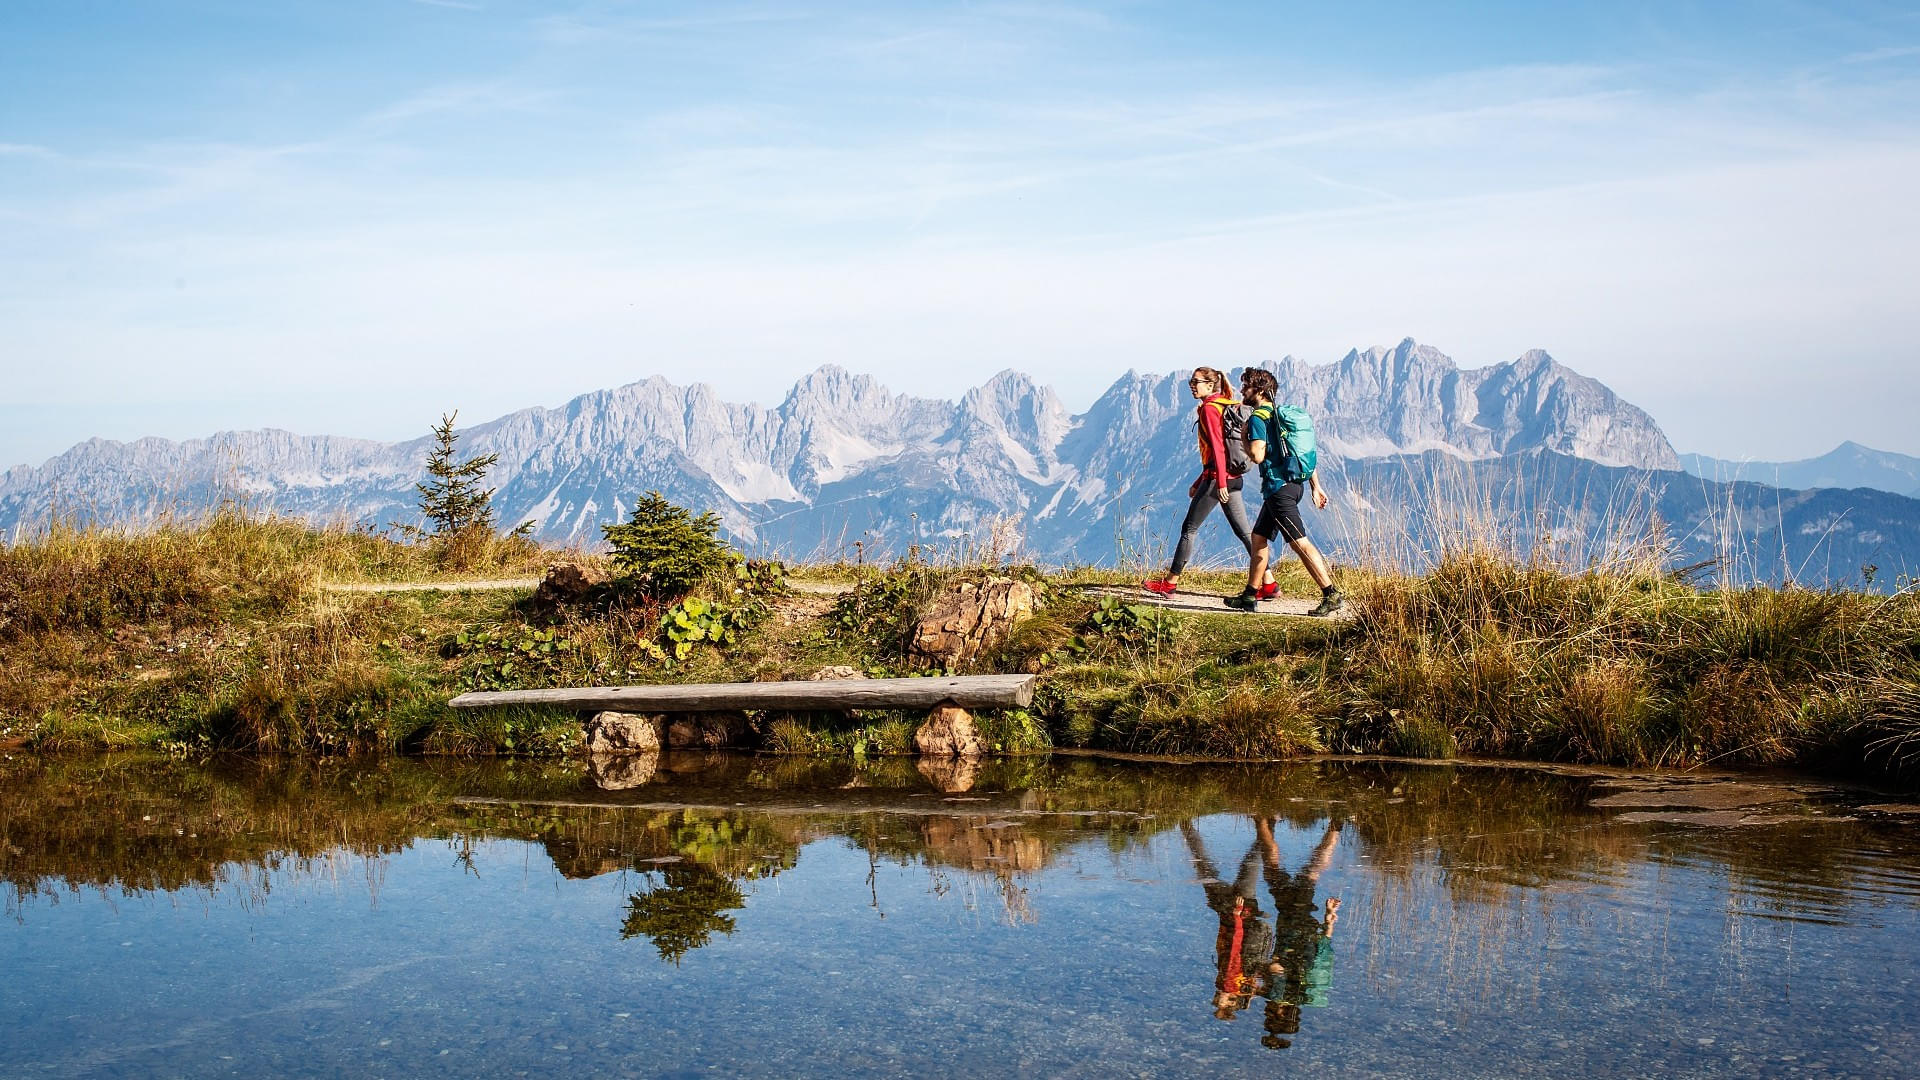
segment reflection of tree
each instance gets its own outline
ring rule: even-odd
[[[689,951],[707,944],[713,933],[730,934],[737,928],[734,918],[722,912],[744,909],[745,897],[734,881],[701,865],[689,863],[669,866],[659,872],[664,880],[654,887],[629,897],[627,914],[621,930],[623,939],[644,935],[651,939],[663,959],[677,963]]]

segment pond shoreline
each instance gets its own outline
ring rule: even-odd
[[[1033,611],[971,642],[946,665],[956,673],[1038,673],[1040,690],[1031,708],[982,710],[973,719],[985,755],[1096,751],[1140,761],[1264,761],[1326,754],[1657,768],[1788,767],[1913,791],[1920,787],[1920,595],[1697,587],[1651,563],[1571,572],[1478,552],[1448,558],[1419,578],[1343,571],[1349,618],[1334,620],[1168,611],[1126,599],[1135,576],[1111,570],[962,565],[819,566],[720,574],[675,601],[626,594],[595,556],[510,545],[450,576],[424,547],[281,520],[228,515],[146,534],[67,532],[0,550],[0,747],[30,753],[67,748],[148,748],[186,755],[224,748],[302,754],[565,756],[579,751],[582,716],[550,709],[449,710],[446,702],[467,690],[806,679],[827,671],[898,677],[930,668],[916,637],[929,612],[962,592],[1031,595]],[[775,753],[856,757],[912,754],[918,714],[872,712],[742,716],[727,733],[690,736]],[[560,598],[521,588],[558,562],[592,585]],[[1230,593],[1233,573],[1195,574],[1183,586]],[[1312,592],[1291,563],[1279,578],[1285,596]]]

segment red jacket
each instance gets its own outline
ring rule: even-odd
[[[1210,480],[1215,488],[1226,488],[1229,478],[1222,464],[1228,460],[1222,419],[1225,407],[1237,403],[1229,394],[1217,394],[1204,399],[1198,406],[1197,430],[1203,470],[1196,484]]]

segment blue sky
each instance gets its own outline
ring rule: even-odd
[[[952,397],[1007,366],[1031,372],[1079,409],[1121,372],[1297,356],[1317,363],[1412,335],[1471,368],[1540,347],[1651,411],[1682,450],[1765,458],[1808,457],[1844,439],[1920,454],[1919,379],[1920,5],[1887,3],[1609,4],[708,4],[370,0],[314,2],[14,0],[0,16],[0,466],[41,460],[86,437],[186,436],[255,426],[387,438],[413,436],[448,407],[470,421],[659,373],[773,404],[796,376],[825,362],[874,373],[896,389]]]

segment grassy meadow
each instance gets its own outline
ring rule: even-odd
[[[1340,621],[1169,614],[1090,596],[1078,586],[1134,580],[1114,570],[991,567],[970,563],[764,568],[725,558],[683,575],[674,589],[631,588],[635,565],[490,535],[411,541],[227,511],[140,531],[59,528],[0,550],[0,745],[24,748],[141,747],[192,753],[222,749],[292,753],[562,754],[577,745],[578,718],[554,711],[450,711],[444,702],[467,689],[795,678],[838,664],[880,675],[912,673],[905,646],[917,616],[944,588],[965,576],[1019,573],[1039,588],[1045,607],[971,670],[1040,672],[1034,707],[979,716],[986,740],[1004,753],[1067,747],[1252,760],[1318,752],[1497,757],[1635,766],[1786,765],[1914,783],[1920,776],[1920,595],[1701,585],[1664,570],[1653,555],[1566,569],[1466,543],[1419,576],[1342,571],[1354,617]],[[758,745],[777,752],[882,755],[907,752],[915,716],[880,714],[751,717]],[[599,565],[615,582],[560,608],[537,607],[529,589],[461,590],[461,580],[535,577],[560,559]],[[1190,575],[1187,588],[1234,591],[1237,575]],[[347,592],[340,585],[435,581],[432,589]],[[1283,592],[1313,595],[1296,561],[1283,564]]]

